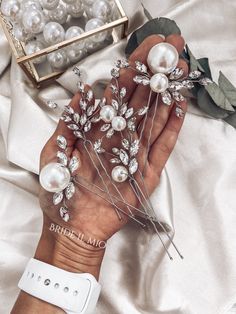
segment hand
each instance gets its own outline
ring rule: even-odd
[[[63,226],[77,234],[84,234],[86,239],[91,238],[103,241],[107,240],[127,223],[131,214],[136,214],[134,207],[138,208],[140,204],[128,181],[116,185],[124,198],[132,206],[129,208],[119,201],[119,207],[122,211],[117,214],[112,204],[107,201],[108,197],[102,198],[82,187],[76,188],[76,192],[71,200],[67,202],[72,218],[69,222],[63,223],[58,213],[59,206],[52,205],[52,195],[41,188],[40,202],[44,215],[44,226],[41,241],[36,253],[36,257],[72,271],[89,271],[98,277],[99,270],[104,253],[103,249],[95,248],[80,241],[61,235],[57,232],[49,231],[51,224]],[[143,134],[139,152],[137,156],[141,172],[145,166],[144,179],[149,196],[158,184],[160,179],[160,175],[175,145],[183,120],[176,117],[174,110],[175,104],[168,106],[159,101],[155,117],[153,130],[150,140],[150,149],[147,153],[147,144],[150,128],[146,128]],[[68,141],[67,156],[77,156],[80,161],[81,165],[77,172],[79,176],[96,185],[101,185],[100,179],[88,156],[87,152],[81,141],[76,138],[63,121],[60,121],[55,132],[42,151],[40,168],[51,162],[55,162],[58,149],[56,141],[58,135],[63,135]],[[119,79],[119,86],[128,88],[125,100],[133,107],[137,109],[143,107],[148,101],[150,87],[137,85],[133,81],[134,73],[133,69],[122,69]],[[153,46],[164,40],[159,36],[154,35],[147,38],[131,55],[129,61],[132,65],[137,60],[146,63],[148,53]],[[184,47],[184,41],[181,36],[171,35],[165,40],[177,48],[180,54]],[[93,125],[93,131],[87,133],[92,141],[101,137],[99,126]],[[78,92],[69,105],[76,111],[80,110],[78,104],[81,96]],[[116,134],[105,145],[115,147],[121,136]],[[105,91],[105,97],[110,104],[112,97],[110,86]],[[186,75],[188,71],[187,63],[180,59],[178,66],[184,69]],[[147,125],[150,125],[154,112],[154,104],[149,111]],[[116,190],[110,184],[109,180],[104,176],[106,183],[110,187],[110,191],[113,195],[117,195]],[[53,250],[52,256],[42,252],[45,245]],[[106,165],[107,172],[111,174],[111,165],[108,160]],[[181,104],[183,110],[186,111],[187,104],[184,100]],[[141,127],[133,137],[138,137]],[[142,126],[143,120],[137,122]],[[148,158],[146,163],[145,158],[148,153]],[[101,166],[97,164],[101,171]]]

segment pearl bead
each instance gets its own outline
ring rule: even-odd
[[[174,46],[168,43],[160,43],[156,45],[150,50],[150,51],[148,55],[147,62],[150,69],[153,73],[158,73],[158,72],[167,74],[172,72],[176,67],[178,63],[179,59],[179,55],[178,52]]]
[[[93,5],[92,8],[93,17],[98,18],[106,22],[110,17],[112,12],[110,3],[106,0],[96,0]]]
[[[66,40],[71,39],[75,37],[77,37],[84,33],[84,30],[81,28],[77,26],[72,26],[66,31],[65,38]],[[85,44],[85,41],[83,40],[73,44],[71,48],[76,50],[77,49],[79,50],[84,48]],[[70,49],[70,47],[67,48]]]
[[[62,1],[68,4],[73,4],[77,2],[77,0],[64,0]]]
[[[104,23],[101,19],[95,18],[93,18],[88,21],[85,26],[85,31],[87,32],[98,28],[104,25]],[[97,43],[102,42],[106,39],[107,35],[107,32],[105,31],[98,33],[90,38],[90,40]]]
[[[92,6],[95,0],[84,0],[84,4],[88,6]]]
[[[25,31],[25,30],[22,25],[18,23],[14,23],[13,28],[13,32],[15,37],[20,41],[24,42],[28,40],[34,36],[29,34]]]
[[[168,79],[166,75],[162,73],[158,73],[154,75],[151,78],[150,82],[150,86],[153,91],[157,93],[161,93],[165,91],[168,87],[169,84]]]
[[[125,119],[124,118],[120,116],[117,116],[113,118],[112,123],[112,128],[117,131],[121,131],[125,129],[127,124]]]
[[[59,50],[54,52],[53,52],[48,55],[47,57],[48,61],[52,67],[58,69],[62,69],[68,65],[68,59],[66,54],[65,51],[61,50]]]
[[[30,42],[25,46],[25,50],[28,56],[29,55],[35,53],[45,48],[42,42],[35,40]],[[39,64],[45,61],[46,60],[46,56],[42,56],[32,60],[33,63],[35,64]]]
[[[96,43],[91,40],[91,38],[87,39],[86,38],[85,44],[86,50],[90,53],[92,53],[100,49],[101,47],[101,43]]]
[[[46,9],[51,10],[55,9],[58,5],[60,1],[61,0],[40,0],[40,2],[43,8]]]
[[[126,181],[126,180],[128,177],[128,170],[123,166],[117,166],[113,168],[112,172],[111,176],[112,174],[112,179],[115,181],[120,183]]]
[[[116,110],[111,106],[110,105],[106,105],[102,107],[100,111],[100,116],[103,121],[107,123],[110,123],[117,114]]]
[[[31,33],[35,33],[35,34],[39,33],[43,30],[45,23],[42,11],[35,9],[31,9],[29,8],[25,11],[24,12],[22,18],[22,22],[24,27],[27,32]]]
[[[68,47],[67,53],[66,51],[68,57],[70,61],[70,62],[75,63],[80,61],[85,55],[85,54],[84,50],[80,49],[82,50],[74,49],[69,49]]]
[[[64,29],[59,23],[55,22],[50,22],[46,24],[43,31],[44,38],[47,43],[52,45],[63,41],[65,36],[65,32]]]
[[[62,4],[60,4],[57,8],[51,11],[50,11],[49,15],[51,20],[60,24],[64,24],[67,20],[68,16],[66,6]]]
[[[88,19],[94,18],[93,17],[93,12],[92,7],[93,6],[89,5],[84,4],[84,9]]]
[[[47,191],[50,192],[59,192],[63,190],[67,187],[70,182],[71,176],[69,171],[66,167],[61,164],[52,162],[48,164],[41,170],[39,178],[41,186]]]
[[[24,11],[30,8],[31,9],[41,10],[41,6],[39,2],[36,0],[24,0],[26,1],[22,1],[21,5],[21,9]]]
[[[81,0],[77,0],[74,4],[69,4],[67,5],[67,9],[68,15],[69,13],[72,17],[77,18],[82,16],[84,12],[83,4]]]
[[[3,0],[1,4],[1,11],[3,14],[4,15],[11,18],[11,19],[15,21],[15,20],[19,20],[21,17],[22,13],[20,5],[20,2],[17,0]]]

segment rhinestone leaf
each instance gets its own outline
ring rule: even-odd
[[[89,117],[93,114],[94,110],[94,106],[89,106],[87,110],[87,116],[89,116]]]
[[[53,203],[54,205],[58,205],[63,199],[63,191],[59,191],[61,192],[55,193],[53,195]]]
[[[139,149],[139,140],[135,140],[131,143],[130,150],[130,155],[133,156],[134,156],[138,153]]]
[[[106,132],[106,137],[109,138],[111,138],[113,135],[115,131],[112,127],[110,130],[108,130],[107,134]]]
[[[125,149],[129,149],[130,145],[129,141],[127,139],[123,139],[122,141],[122,145]]]
[[[193,71],[189,73],[189,77],[192,79],[196,79],[200,77],[202,74],[203,73],[197,70],[196,70],[194,71]]]
[[[184,70],[181,68],[177,68],[170,74],[169,79],[172,80],[176,80],[180,78],[184,73]]]
[[[66,188],[65,191],[65,195],[68,200],[71,199],[75,192],[75,186],[73,182],[70,182]]]
[[[112,105],[115,110],[118,111],[119,107],[119,105],[117,101],[118,100],[112,99]]]
[[[129,171],[131,175],[135,173],[138,169],[138,162],[136,158],[135,158],[131,159],[131,160],[129,164]]]
[[[73,118],[74,122],[77,124],[78,124],[80,120],[80,116],[79,113],[74,113]]]
[[[96,123],[100,121],[101,119],[101,117],[99,116],[95,116],[93,117],[92,117],[90,121],[93,123]]]
[[[167,87],[171,90],[173,90],[177,91],[183,88],[184,87],[182,83],[181,82],[173,81],[174,82],[169,82],[169,87]]]
[[[65,207],[61,207],[59,211],[60,213],[61,218],[66,222],[68,222],[70,218],[68,211],[69,210]]]
[[[46,102],[47,106],[52,109],[56,109],[58,106],[56,102],[50,100]]]
[[[101,148],[100,147],[97,151],[98,154],[101,154],[105,152],[105,149]]]
[[[182,83],[185,88],[192,89],[194,87],[194,83],[192,81],[188,80],[184,80],[183,82],[182,80]]]
[[[172,93],[173,98],[177,101],[179,102],[180,101],[184,101],[185,99],[179,92],[175,91]]]
[[[133,108],[129,108],[126,112],[125,114],[125,118],[127,118],[127,119],[131,117],[133,115],[134,109]]]
[[[83,139],[83,135],[82,132],[78,131],[74,131],[74,135],[78,138],[79,138]]]
[[[110,158],[110,163],[115,164],[119,164],[121,162],[120,159],[116,158],[112,158],[111,160]]]
[[[102,142],[99,138],[99,140],[95,141],[94,146],[94,150],[97,151],[101,146]]]
[[[75,124],[71,124],[67,126],[69,127],[68,128],[74,131],[79,129],[79,127]]]
[[[89,101],[91,101],[92,100],[94,95],[92,89],[89,89],[86,95],[86,99]]]
[[[126,59],[122,59],[121,62],[121,68],[125,68],[129,67],[129,61]]]
[[[104,124],[100,129],[100,131],[105,132],[109,129],[111,125],[109,124]]]
[[[120,154],[120,150],[118,148],[114,147],[113,149],[112,147],[112,151],[115,155],[119,155]]]
[[[128,106],[127,108],[127,103],[125,103],[121,106],[120,110],[119,114],[120,112],[120,115],[124,115],[127,110]]]
[[[80,107],[82,110],[86,110],[87,106],[87,102],[85,100],[81,99],[80,102]]]
[[[113,94],[117,94],[118,93],[118,89],[115,85],[111,84],[110,87],[111,89]]]
[[[97,111],[96,110],[98,107],[100,103],[100,100],[96,99],[95,100],[93,107],[93,111]]]
[[[199,84],[200,84],[204,86],[208,86],[206,85],[210,84],[214,82],[210,79],[206,77],[203,78],[199,80]]]
[[[123,98],[126,96],[127,91],[125,87],[122,87],[120,91],[120,97]]]
[[[84,83],[80,81],[77,83],[77,86],[80,93],[84,93],[85,87]]]
[[[165,92],[161,93],[163,103],[169,106],[170,104],[171,106],[172,99],[171,94],[166,90]]]
[[[133,132],[135,131],[135,124],[136,118],[134,117],[130,119],[127,124],[129,130]]]
[[[114,78],[119,78],[120,75],[118,69],[114,68],[111,70],[111,76]]]
[[[126,151],[122,149],[120,149],[120,153],[119,155],[120,159],[124,165],[128,165],[129,161],[129,157]]]
[[[181,109],[183,108],[177,107],[175,109],[175,115],[179,118],[183,118],[184,116],[184,111]]]
[[[103,97],[100,102],[99,105],[101,108],[105,105],[106,105],[106,99],[107,98]]]
[[[69,168],[71,172],[72,173],[78,169],[79,165],[79,161],[77,157],[73,156],[70,161],[69,164]]]
[[[64,114],[61,118],[61,120],[67,123],[67,122],[71,122],[72,120],[69,116],[65,115]]]
[[[85,113],[83,115],[82,113],[80,120],[80,124],[83,126],[87,121],[87,117]]]
[[[60,135],[57,137],[57,144],[60,148],[65,150],[67,146],[67,141],[64,136]]]
[[[65,166],[67,166],[68,160],[68,159],[65,153],[60,151],[57,152],[57,157],[59,160],[59,162]]]
[[[91,130],[91,124],[92,126],[91,121],[89,121],[85,124],[84,129],[84,131],[87,132]]]
[[[144,107],[139,109],[138,111],[138,115],[142,115],[146,114],[148,110],[148,106],[144,106]]]
[[[133,80],[135,83],[145,85],[143,86],[148,85],[149,85],[150,81],[150,79],[145,76],[140,76],[138,75],[134,77]]]
[[[81,76],[81,71],[78,66],[76,66],[73,68],[73,72],[79,77]]]
[[[136,67],[137,70],[142,73],[147,74],[148,73],[146,65],[145,65],[139,61],[135,61]]]
[[[64,109],[65,112],[69,114],[74,114],[74,112],[73,108],[72,108],[69,106],[65,106]]]
[[[122,61],[119,59],[115,61],[114,65],[118,68],[122,67],[121,66]]]

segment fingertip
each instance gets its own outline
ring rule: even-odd
[[[185,41],[183,37],[180,35],[176,34],[172,34],[166,37],[166,42],[176,47],[177,50],[179,54],[181,54],[183,50],[185,45]]]

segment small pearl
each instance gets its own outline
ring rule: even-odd
[[[101,19],[95,18],[93,18],[88,21],[85,26],[85,31],[87,32],[98,28],[104,25],[104,23]],[[94,35],[90,38],[88,38],[92,41],[97,43],[102,42],[106,39],[107,35],[107,33],[108,32],[104,31],[99,33],[95,35]]]
[[[85,44],[85,46],[88,52],[91,53],[92,53],[100,49],[101,47],[101,43],[97,43],[93,42],[90,38],[88,39],[86,39]]]
[[[25,50],[28,56],[29,55],[35,53],[45,48],[42,42],[35,40],[36,41],[32,41],[26,44],[25,49]],[[39,64],[45,61],[46,60],[46,56],[42,56],[32,60],[33,63],[35,64]]]
[[[74,4],[69,4],[67,5],[67,9],[68,15],[69,13],[72,17],[77,18],[82,16],[84,12],[84,9],[83,4],[81,0],[77,0]]]
[[[44,38],[47,43],[52,45],[63,41],[65,36],[65,32],[64,29],[59,23],[55,22],[50,22],[46,24],[43,31]]]
[[[158,73],[154,75],[151,78],[150,82],[150,86],[153,91],[157,93],[161,93],[165,91],[168,87],[169,84],[168,79],[166,75],[162,73]]]
[[[121,131],[125,129],[127,124],[125,119],[124,118],[120,116],[117,116],[113,118],[112,123],[112,128],[117,131]]]
[[[84,33],[84,30],[81,28],[77,26],[72,26],[66,31],[65,38],[66,40],[71,39],[75,37],[77,37]],[[83,40],[73,44],[71,48],[75,50],[77,49],[79,50],[83,49],[85,45],[85,41]],[[67,48],[70,49],[70,47]]]
[[[156,45],[150,50],[150,51],[148,55],[147,62],[150,69],[153,73],[163,73],[167,74],[172,72],[176,67],[178,63],[179,59],[179,55],[178,52],[174,46],[168,43],[160,43]]]
[[[58,5],[60,1],[61,0],[40,0],[40,2],[43,8],[48,10],[52,10],[56,8]]]
[[[107,22],[109,19],[111,15],[112,11],[110,3],[106,0],[96,0],[93,5],[92,8],[92,12],[94,17],[103,20],[105,22]]]
[[[41,170],[39,178],[41,186],[47,191],[50,192],[59,192],[65,189],[68,185],[70,181],[71,177],[69,170],[64,166],[61,164],[53,162],[48,164]]]
[[[22,1],[21,4],[21,9],[24,11],[30,8],[31,9],[36,9],[41,10],[41,6],[39,2],[36,0],[24,0],[26,1]]]
[[[92,6],[90,5],[86,5],[84,2],[84,9],[88,19],[94,18],[93,17],[93,13]]]
[[[88,6],[92,6],[95,0],[84,0],[84,4]]]
[[[50,11],[49,15],[51,20],[60,24],[64,24],[67,20],[68,16],[67,10],[65,5],[61,4],[58,7],[53,10]]]
[[[30,39],[33,35],[28,34],[25,30],[22,25],[18,23],[14,23],[13,28],[13,32],[15,37],[20,41],[24,42]]]
[[[24,27],[27,32],[31,33],[35,33],[35,34],[39,33],[43,30],[45,23],[42,11],[35,9],[31,9],[29,8],[25,11],[24,12],[22,18],[22,22]]]
[[[69,49],[68,47],[66,54],[67,52],[67,55],[71,63],[75,63],[80,61],[84,56],[85,58],[85,54],[84,50],[80,49],[82,50],[76,49]]]
[[[68,65],[68,59],[66,54],[65,51],[61,50],[59,50],[54,52],[53,52],[48,55],[47,57],[48,61],[52,67],[58,69],[62,69]]]
[[[64,0],[62,1],[68,4],[73,4],[77,2],[77,0]]]
[[[18,0],[3,0],[1,4],[1,11],[3,14],[4,15],[11,18],[11,20],[12,20],[16,21],[21,19],[22,13],[20,3]]]
[[[100,116],[103,121],[107,123],[110,123],[117,114],[116,110],[111,106],[110,105],[106,105],[102,107],[100,111]]]
[[[112,172],[111,176],[112,174],[112,179],[115,181],[120,183],[126,181],[126,180],[128,177],[128,170],[123,166],[117,166],[113,168]]]

